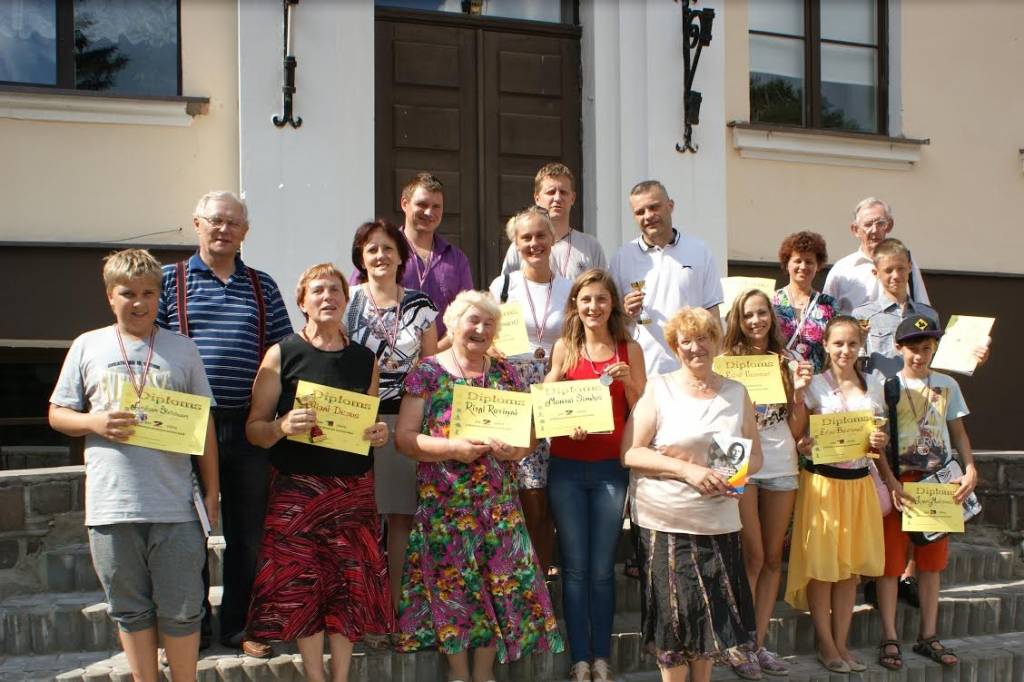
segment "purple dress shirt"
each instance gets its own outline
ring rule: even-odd
[[[402,279],[400,283],[404,288],[422,291],[431,299],[438,311],[436,322],[439,340],[445,336],[446,329],[443,319],[444,313],[451,301],[462,291],[475,289],[468,259],[462,251],[436,233],[430,263],[425,264],[418,256],[411,244]],[[359,274],[357,269],[350,277],[350,284],[359,284]]]

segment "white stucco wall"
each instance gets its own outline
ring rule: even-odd
[[[300,129],[274,127],[269,119],[281,110],[282,6],[260,0],[239,0],[240,185],[249,202],[253,225],[243,252],[248,263],[271,271],[287,293],[305,266],[331,259],[347,270],[349,246],[356,226],[373,215],[374,205],[374,13],[372,0],[304,0],[294,9],[293,43],[298,62],[294,111],[305,121]],[[609,256],[638,233],[629,211],[627,192],[636,181],[660,178],[676,201],[675,222],[681,230],[705,240],[725,273],[726,225],[724,78],[724,32],[716,28],[712,45],[703,52],[695,86],[704,95],[701,122],[694,132],[699,154],[679,154],[674,145],[682,139],[682,44],[680,4],[660,0],[584,0],[581,4],[583,78],[583,144],[586,215]],[[705,2],[717,11],[716,27],[723,26],[724,1]],[[289,302],[297,323],[297,309]]]
[[[293,52],[297,59],[294,113],[304,119],[300,129],[274,127],[270,117],[282,113],[282,3],[262,0],[239,0],[240,186],[249,204],[252,225],[242,253],[248,264],[270,271],[278,280],[296,325],[301,319],[291,295],[299,275],[308,265],[331,260],[347,272],[350,267],[350,247],[356,227],[374,215],[374,33],[373,0],[305,0],[293,8]]]
[[[712,43],[702,52],[694,86],[703,96],[700,125],[694,127],[694,140],[699,146],[698,154],[676,152],[675,144],[682,141],[683,66],[681,4],[656,0],[582,0],[581,5],[583,81],[583,180],[586,191],[585,214],[609,256],[639,233],[629,211],[628,191],[636,182],[652,178],[662,180],[675,202],[674,223],[680,230],[705,240],[724,275],[727,252],[725,162],[726,148],[724,94],[725,55],[724,2],[720,0],[700,4],[716,11]]]

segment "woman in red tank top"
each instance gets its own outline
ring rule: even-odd
[[[570,678],[573,682],[612,680],[608,664],[615,602],[614,564],[629,476],[619,461],[622,434],[628,413],[643,392],[647,379],[641,347],[632,339],[619,293],[608,271],[592,268],[576,278],[567,301],[562,337],[553,346],[551,369],[544,382],[596,379],[609,388],[612,401],[614,431],[590,434],[578,426],[572,436],[552,438],[549,471],[549,502],[554,518],[562,561],[564,610],[572,663]]]

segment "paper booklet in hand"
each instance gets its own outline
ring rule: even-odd
[[[945,466],[931,474],[922,478],[919,483],[948,484],[958,481],[964,474],[960,463],[952,458]],[[966,522],[978,515],[982,511],[982,506],[974,491],[965,500],[963,504],[963,520]],[[922,534],[929,543],[942,538],[945,533],[934,533],[926,532]]]
[[[713,436],[708,455],[708,466],[727,477],[729,483],[737,493],[743,494],[748,477],[748,467],[752,444],[751,440],[724,434],[718,433]]]

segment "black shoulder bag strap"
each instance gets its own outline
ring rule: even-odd
[[[507,303],[510,284],[510,275],[505,273],[503,281],[503,286],[500,295],[500,303]]]

